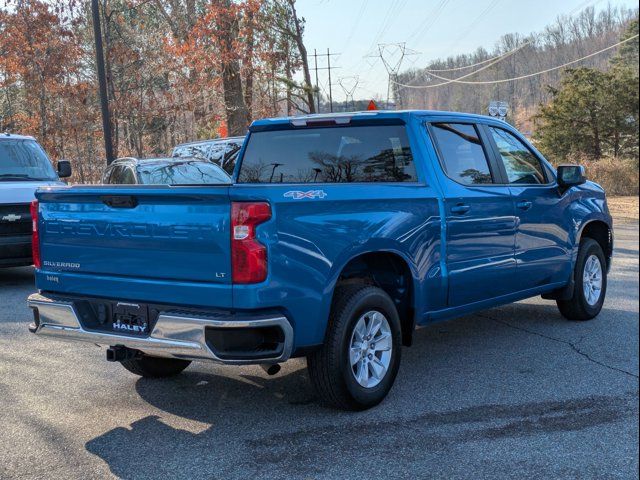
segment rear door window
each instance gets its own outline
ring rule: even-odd
[[[443,123],[432,123],[431,128],[443,167],[450,178],[459,183],[466,185],[489,184],[493,183],[493,179],[489,165],[488,159],[483,146],[476,126],[469,124]]]
[[[109,171],[108,174],[108,178],[107,180],[109,184],[118,184],[119,180],[122,170],[124,167],[120,165],[114,165],[116,166],[111,166]]]
[[[136,179],[132,169],[126,166],[122,165],[117,165],[112,169],[109,179],[109,184],[137,184]]]
[[[118,183],[125,184],[135,184],[137,183],[135,174],[134,173],[131,167],[125,167],[123,170],[120,180],[122,180]]]
[[[503,163],[506,171],[508,180],[510,184],[543,184],[547,183],[543,167],[540,160],[535,156],[523,142],[510,133],[503,129],[494,127],[489,127],[489,129],[498,149],[502,163]]]
[[[234,170],[237,159],[242,146],[242,142],[231,141],[227,145],[222,166],[223,166],[224,171],[230,175],[232,175]]]
[[[245,152],[239,176],[239,183],[317,183],[390,182],[416,182],[417,178],[412,154],[404,125],[374,125],[365,126],[311,128],[255,132],[250,135]]]

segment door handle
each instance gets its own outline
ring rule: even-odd
[[[533,206],[532,202],[527,200],[525,200],[518,202],[516,205],[517,208],[523,210],[528,210]]]
[[[470,209],[470,205],[462,204],[461,203],[454,206],[451,209],[451,213],[455,214],[462,215],[466,214]]]

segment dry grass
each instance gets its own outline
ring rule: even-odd
[[[639,218],[639,196],[614,196],[607,198],[609,208],[615,222],[618,223],[637,222]]]
[[[604,157],[598,160],[593,160],[581,159],[577,162],[585,166],[587,178],[596,182],[602,186],[609,196],[637,196],[639,192],[639,183],[638,160],[634,159],[625,159]]]

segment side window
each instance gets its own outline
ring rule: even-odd
[[[475,126],[470,124],[440,123],[433,123],[432,129],[445,171],[449,177],[462,184],[468,185],[485,184],[492,184],[493,180],[488,161],[477,130]]]
[[[125,184],[136,184],[136,178],[132,168],[128,167],[124,167],[123,170],[122,174],[120,178],[121,181],[118,183]]]
[[[113,168],[108,183],[111,184],[136,184],[135,176],[130,168],[126,166],[122,165],[118,165]]]
[[[240,150],[242,146],[242,143],[234,142],[229,142],[226,149],[225,153],[222,168],[230,175],[232,175],[234,170],[236,161]]]
[[[223,163],[224,156],[227,146],[225,142],[212,142],[208,147],[207,160],[221,167]]]
[[[116,165],[112,167],[110,167],[110,171],[109,176],[107,180],[107,183],[112,184],[116,184],[120,183],[120,178],[123,167],[120,165]]]
[[[508,180],[510,184],[543,184],[547,183],[545,176],[543,167],[540,161],[527,147],[524,143],[510,133],[500,128],[490,127],[489,129],[496,143],[507,174]]]
[[[109,166],[104,172],[101,180],[103,184],[109,184],[110,182],[110,178],[113,171],[113,167]]]

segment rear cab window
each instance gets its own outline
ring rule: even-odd
[[[345,183],[368,182],[418,182],[412,152],[410,147],[405,125],[374,125],[355,125],[343,126],[292,128],[251,132],[243,157],[238,179],[238,183]]]

